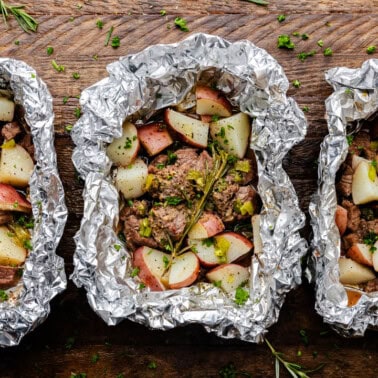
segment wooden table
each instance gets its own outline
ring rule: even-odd
[[[39,22],[38,33],[28,35],[20,30],[13,19],[9,21],[9,30],[0,22],[0,55],[23,60],[34,67],[47,84],[54,98],[55,112],[56,146],[61,176],[65,186],[69,216],[66,228],[58,253],[65,258],[67,274],[72,273],[73,236],[78,229],[83,207],[81,182],[76,178],[71,159],[73,144],[64,126],[75,122],[74,110],[78,105],[77,95],[85,88],[106,76],[106,65],[124,55],[137,52],[151,44],[176,42],[195,32],[205,32],[219,35],[232,41],[248,39],[269,52],[281,63],[291,83],[296,79],[301,82],[300,88],[290,87],[289,94],[295,98],[301,107],[308,106],[309,131],[305,141],[292,150],[285,160],[285,166],[297,189],[302,208],[307,209],[309,198],[316,188],[316,164],[320,142],[327,131],[324,115],[324,101],[332,89],[324,82],[324,71],[335,66],[359,67],[364,60],[378,55],[367,55],[366,46],[378,44],[378,0],[366,0],[270,1],[270,6],[264,7],[238,0],[213,1],[209,0],[139,1],[123,0],[44,0],[29,0],[27,9]],[[145,377],[218,377],[221,369],[232,363],[237,371],[247,372],[254,377],[274,377],[274,360],[266,345],[255,345],[233,340],[224,340],[206,332],[199,326],[190,326],[166,332],[152,331],[142,326],[126,321],[115,327],[109,327],[89,308],[84,291],[78,289],[70,282],[66,291],[53,300],[51,314],[46,322],[25,338],[20,346],[0,351],[0,377],[70,377],[71,373],[86,373],[88,377]],[[310,368],[321,362],[327,363],[322,371],[313,376],[336,377],[377,377],[378,344],[375,332],[368,331],[364,338],[350,340],[339,337],[315,314],[313,289],[304,283],[299,289],[289,294],[278,323],[270,329],[268,338],[275,347],[290,358]],[[309,40],[291,37],[296,44],[296,52],[277,49],[277,35],[296,32],[309,34]],[[113,36],[120,36],[121,46],[116,49],[104,46],[107,31],[114,26]],[[190,32],[185,33],[172,26],[177,16],[186,18]],[[317,50],[317,54],[303,62],[296,58],[297,52]],[[324,42],[324,48],[331,47],[334,55],[325,57],[316,42],[321,38]],[[57,73],[50,64],[52,59],[65,66],[65,72]],[[309,341],[306,345],[299,333],[304,329]],[[47,45],[54,47],[54,55],[48,56],[46,52]],[[277,20],[278,14],[286,14],[286,20],[280,24]],[[95,26],[98,18],[104,22],[102,31]],[[77,81],[71,76],[75,71],[81,74]],[[166,10],[166,16],[159,15],[162,9]],[[68,102],[63,103],[64,96],[69,96]],[[309,236],[308,225],[303,234]]]

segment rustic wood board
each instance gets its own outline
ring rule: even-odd
[[[307,116],[309,127],[307,138],[292,150],[285,159],[285,167],[297,190],[302,208],[306,211],[311,194],[316,190],[317,159],[320,143],[327,131],[324,115],[324,102],[332,89],[324,82],[324,71],[335,66],[359,67],[370,56],[366,54],[366,47],[378,43],[378,1],[346,0],[342,2],[336,0],[270,1],[268,8],[237,0],[168,1],[94,0],[83,1],[30,0],[26,9],[40,21],[39,32],[30,35],[22,32],[11,19],[8,30],[0,23],[0,55],[23,60],[34,67],[47,84],[54,98],[56,139],[59,167],[67,195],[66,200],[70,213],[65,233],[58,251],[65,259],[68,274],[72,273],[73,237],[78,229],[82,213],[82,184],[76,177],[71,160],[73,144],[64,126],[75,122],[74,110],[80,102],[76,97],[85,88],[107,76],[106,65],[125,55],[137,52],[154,43],[176,43],[196,31],[219,35],[233,41],[246,38],[271,53],[283,67],[291,84],[297,78],[302,84],[299,90],[290,85],[289,95],[294,97],[301,106],[309,106]],[[189,326],[170,331],[152,331],[140,325],[126,321],[115,327],[109,327],[90,309],[83,290],[79,290],[70,282],[67,291],[53,300],[51,314],[44,324],[25,337],[20,346],[0,351],[0,377],[69,377],[71,373],[85,372],[90,377],[115,377],[121,373],[126,377],[218,377],[220,368],[232,362],[238,371],[248,372],[253,377],[274,377],[274,360],[265,345],[257,346],[235,340],[224,340],[206,332],[199,326]],[[335,377],[376,376],[375,362],[378,356],[376,334],[370,330],[364,338],[349,340],[338,336],[315,314],[313,288],[305,284],[297,290],[289,294],[278,323],[269,331],[269,340],[291,359],[310,367],[325,361],[326,367],[314,376]],[[277,35],[295,32],[308,33],[310,37],[306,42],[292,37],[296,44],[296,52],[277,49]],[[115,27],[113,35],[121,37],[121,45],[117,50],[103,45],[110,26]],[[185,17],[191,32],[185,33],[173,27],[173,21],[176,16]],[[335,52],[332,57],[324,57],[316,42],[320,39]],[[296,57],[297,52],[313,50],[319,53],[302,63]],[[51,67],[51,58],[67,67],[64,73],[58,73]],[[309,345],[305,345],[299,333],[302,328],[308,336]],[[287,14],[286,21],[280,24],[276,19],[278,14]],[[54,54],[47,57],[46,46],[54,46]],[[105,23],[102,31],[95,25],[99,18]],[[80,72],[80,80],[72,79],[72,72]],[[156,370],[147,366],[152,361],[156,363]],[[158,13],[164,8],[168,14],[163,17]],[[70,96],[67,104],[62,103],[64,96]],[[310,237],[308,224],[303,233]],[[97,363],[91,360],[97,353],[99,357]]]

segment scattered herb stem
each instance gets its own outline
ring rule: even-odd
[[[110,39],[114,30],[114,28],[112,25],[107,33],[105,42],[104,46],[108,46]]]
[[[252,3],[263,6],[265,6],[269,4],[269,2],[264,0],[241,0],[244,1]]]
[[[0,7],[3,18],[5,25],[7,25],[7,21],[11,13],[13,15],[21,28],[27,33],[36,32],[38,27],[38,22],[34,18],[24,11],[24,5],[11,5],[6,3],[2,0],[0,0]]]

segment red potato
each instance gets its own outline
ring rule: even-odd
[[[358,164],[358,165],[353,175],[352,184],[352,195],[354,204],[359,205],[378,200],[378,179],[376,176],[374,168],[369,162],[363,161]],[[372,171],[373,175],[370,175]],[[370,169],[373,168],[373,170]]]
[[[0,265],[18,266],[24,263],[27,255],[26,249],[20,246],[20,242],[17,240],[16,236],[11,236],[13,235],[8,227],[4,226],[0,226]]]
[[[202,266],[207,267],[214,267],[220,264],[220,262],[219,258],[215,253],[215,246],[214,244],[210,244],[204,243],[204,240],[200,240],[192,239],[193,240],[189,240],[188,244],[193,247],[196,254]]]
[[[0,183],[0,211],[12,211],[23,212],[30,213],[32,208],[30,202],[26,200],[26,198],[10,185]]]
[[[200,118],[202,122],[208,123],[212,122],[213,118],[211,115],[201,115],[201,117]]]
[[[257,214],[252,216],[252,224],[253,234],[254,250],[254,254],[256,255],[262,253],[263,249],[263,245],[260,232],[260,216],[261,215]]]
[[[347,251],[346,256],[350,258],[359,263],[362,264],[369,266],[373,266],[373,255],[371,251],[370,250],[370,246],[360,243],[356,243],[358,244],[355,244]]]
[[[213,283],[218,282],[221,288],[228,293],[235,290],[242,284],[249,279],[249,273],[248,269],[239,265],[235,264],[225,264],[215,268],[208,272],[206,276],[209,281]]]
[[[209,238],[223,231],[225,227],[220,217],[214,213],[208,212],[204,212],[198,221],[198,222],[193,225],[188,234],[189,239],[204,239]]]
[[[378,242],[377,242],[374,244],[375,250],[372,254],[372,263],[375,271],[378,272]]]
[[[187,252],[180,255],[173,260],[169,273],[168,279],[169,287],[172,289],[177,289],[189,286],[196,280],[199,274],[200,268],[199,260],[196,255],[192,252]]]
[[[340,258],[339,261],[340,282],[343,284],[355,285],[360,284],[366,282],[375,278],[375,274],[371,269],[348,258]]]
[[[171,255],[146,246],[142,246],[135,251],[133,255],[133,266],[139,268],[139,273],[138,275],[142,282],[147,286],[153,291],[161,291],[165,290],[165,286],[162,282],[162,277],[167,265],[171,258]]]
[[[172,144],[173,140],[168,131],[165,124],[157,122],[155,123],[144,125],[137,129],[138,135],[140,142],[150,157],[159,153]]]
[[[14,119],[15,104],[14,102],[5,97],[0,97],[0,121],[3,121],[10,122]]]
[[[231,116],[232,112],[232,107],[230,103],[223,94],[219,91],[206,86],[201,85],[197,85],[196,90],[196,97],[197,101],[196,108],[196,113],[200,115],[217,115],[223,117],[227,117]]]
[[[166,109],[164,114],[165,122],[172,130],[176,134],[178,138],[187,143],[195,147],[206,148],[208,142],[209,124],[193,118],[181,113],[175,111],[171,109]]]
[[[348,212],[346,209],[339,205],[338,204],[336,209],[335,216],[335,222],[337,227],[338,227],[340,235],[341,236],[344,234],[347,228],[348,218]]]
[[[229,246],[226,255],[226,261],[228,264],[240,259],[249,253],[253,247],[253,243],[248,239],[242,235],[234,232],[226,232],[215,236],[216,244],[220,245],[222,239],[227,241]]]

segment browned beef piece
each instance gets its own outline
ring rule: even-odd
[[[368,281],[364,286],[363,284],[363,290],[366,292],[373,292],[378,291],[378,278]]]
[[[363,242],[363,238],[370,232],[374,232],[374,233],[378,234],[378,219],[373,220],[371,221],[367,221],[361,218],[359,228],[356,232],[347,235],[343,237],[343,248],[346,250],[350,248],[353,245],[357,243],[361,243]]]
[[[32,158],[34,161],[34,147],[31,134],[26,134],[23,138],[18,144],[25,148]]]
[[[0,265],[0,287],[1,289],[5,289],[14,286],[17,282],[19,278],[19,277],[18,273],[19,269],[18,267],[13,267]]]
[[[342,242],[342,247],[344,251],[346,251],[355,244],[361,242],[361,238],[360,234],[356,232],[357,233],[352,233],[347,235],[343,237]]]
[[[149,217],[149,223],[152,228],[152,235],[156,241],[160,243],[162,247],[166,246],[168,239],[168,235],[171,240],[176,241],[180,239],[189,221],[189,209],[183,203],[182,205],[172,206],[156,206],[151,209]]]
[[[9,223],[13,220],[12,212],[0,211],[0,225],[3,225]]]
[[[341,206],[347,210],[348,214],[348,219],[347,228],[353,232],[357,231],[359,227],[361,218],[361,212],[358,206],[355,205],[352,201],[344,200],[343,200],[341,204]]]
[[[371,149],[370,144],[371,141],[369,133],[368,133],[364,131],[360,131],[355,135],[352,143],[349,149],[350,152],[355,155],[362,156],[370,160],[375,159],[376,152]]]
[[[151,173],[155,176],[149,192],[152,197],[164,202],[167,197],[178,197],[184,199],[194,199],[196,194],[195,186],[193,185],[193,181],[188,179],[188,175],[190,171],[195,171],[205,175],[207,171],[211,171],[213,164],[213,160],[206,151],[202,151],[199,155],[196,150],[191,148],[185,148],[175,151],[174,154],[178,157],[174,164],[165,165],[168,159],[165,155],[158,156],[149,166],[149,173]]]
[[[336,186],[337,192],[346,197],[350,196],[352,192],[352,185],[353,171],[351,166],[347,164],[344,164],[342,168],[342,173],[340,181],[338,182]]]
[[[20,134],[22,130],[21,129],[17,122],[12,122],[5,124],[2,128],[1,133],[5,140],[7,141],[13,139],[19,134]]]
[[[125,235],[126,241],[126,246],[131,250],[135,250],[139,246],[147,246],[153,248],[158,248],[158,243],[151,237],[145,237],[140,234],[141,224],[142,219],[147,218],[148,210],[148,202],[144,200],[142,201],[134,200],[131,206],[126,206],[121,210],[120,215],[120,219],[124,222],[124,226],[123,230]]]
[[[231,169],[228,173],[225,178],[227,182],[236,183],[240,185],[246,185],[251,182],[255,182],[257,177],[257,171],[258,170],[254,169],[253,163],[251,159],[243,159],[239,161],[241,164],[245,163],[249,167],[249,171],[248,172],[244,172],[240,170]]]

